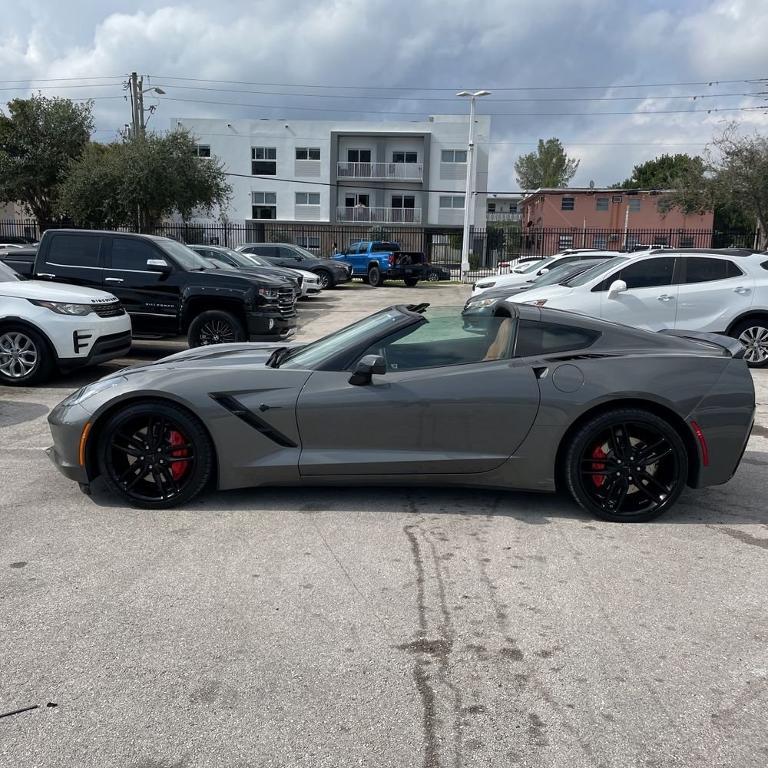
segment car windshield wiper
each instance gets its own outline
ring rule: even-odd
[[[289,347],[280,347],[275,349],[265,363],[267,367],[278,368],[280,364],[283,360],[289,351]]]

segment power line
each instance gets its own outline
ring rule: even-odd
[[[113,83],[93,83],[77,84],[63,85],[41,86],[30,86],[26,88],[18,86],[8,87],[0,87],[0,91],[11,91],[34,90],[39,90],[43,91],[59,89],[63,89],[68,90],[76,88],[116,87],[122,84],[115,82]]]
[[[1,85],[2,84],[49,82],[77,81],[88,80],[121,80],[128,76],[126,75],[121,75],[117,76],[93,76],[75,77],[53,78],[36,78],[20,80],[0,80]]]

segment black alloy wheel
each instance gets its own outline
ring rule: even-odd
[[[245,333],[241,322],[231,313],[219,310],[209,310],[197,316],[190,325],[188,333],[188,343],[190,347],[196,347],[214,344],[240,342],[245,340]]]
[[[98,447],[99,469],[109,488],[135,506],[149,508],[167,508],[189,501],[201,492],[210,479],[213,469],[213,450],[210,439],[199,421],[183,409],[170,403],[146,402],[129,406],[112,416],[101,432]]]
[[[368,283],[373,287],[381,287],[384,281],[382,275],[381,271],[378,266],[374,266],[369,267],[368,274]]]
[[[328,270],[320,268],[315,273],[318,278],[320,287],[322,290],[333,288],[335,284],[333,278],[331,274]]]
[[[618,522],[644,522],[659,516],[674,504],[686,484],[688,467],[686,449],[677,431],[665,421],[654,414],[640,410],[628,409],[610,412],[597,417],[585,425],[571,442],[566,458],[566,479],[571,494],[584,509],[602,519]]]

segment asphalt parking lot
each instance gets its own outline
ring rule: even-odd
[[[302,766],[451,766],[747,767],[768,765],[768,612],[768,506],[765,499],[768,458],[768,373],[757,372],[758,420],[740,471],[726,486],[686,493],[675,509],[654,523],[630,526],[599,522],[584,515],[565,497],[439,489],[269,489],[212,494],[182,510],[147,512],[122,507],[98,487],[89,498],[58,474],[46,457],[48,410],[72,390],[120,365],[152,359],[184,347],[182,342],[139,342],[132,358],[34,389],[0,390],[0,715],[34,705],[32,710],[0,718],[0,765],[163,768]],[[462,304],[468,288],[454,285],[376,288],[345,286],[301,305],[299,338],[315,338],[388,304],[421,301],[439,305]]]

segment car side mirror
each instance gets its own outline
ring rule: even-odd
[[[541,275],[543,275],[549,272],[549,270],[548,268],[544,268],[540,270],[538,274]]]
[[[170,265],[164,258],[153,258],[147,259],[146,264],[148,270],[165,274],[169,274],[172,270]]]
[[[612,299],[616,298],[619,294],[627,291],[627,286],[625,281],[621,280],[615,280],[610,286],[608,292],[608,298]]]
[[[386,370],[386,365],[383,357],[379,355],[365,355],[358,361],[352,374],[349,379],[349,383],[358,386],[367,385],[371,384],[373,374],[385,374]]]

